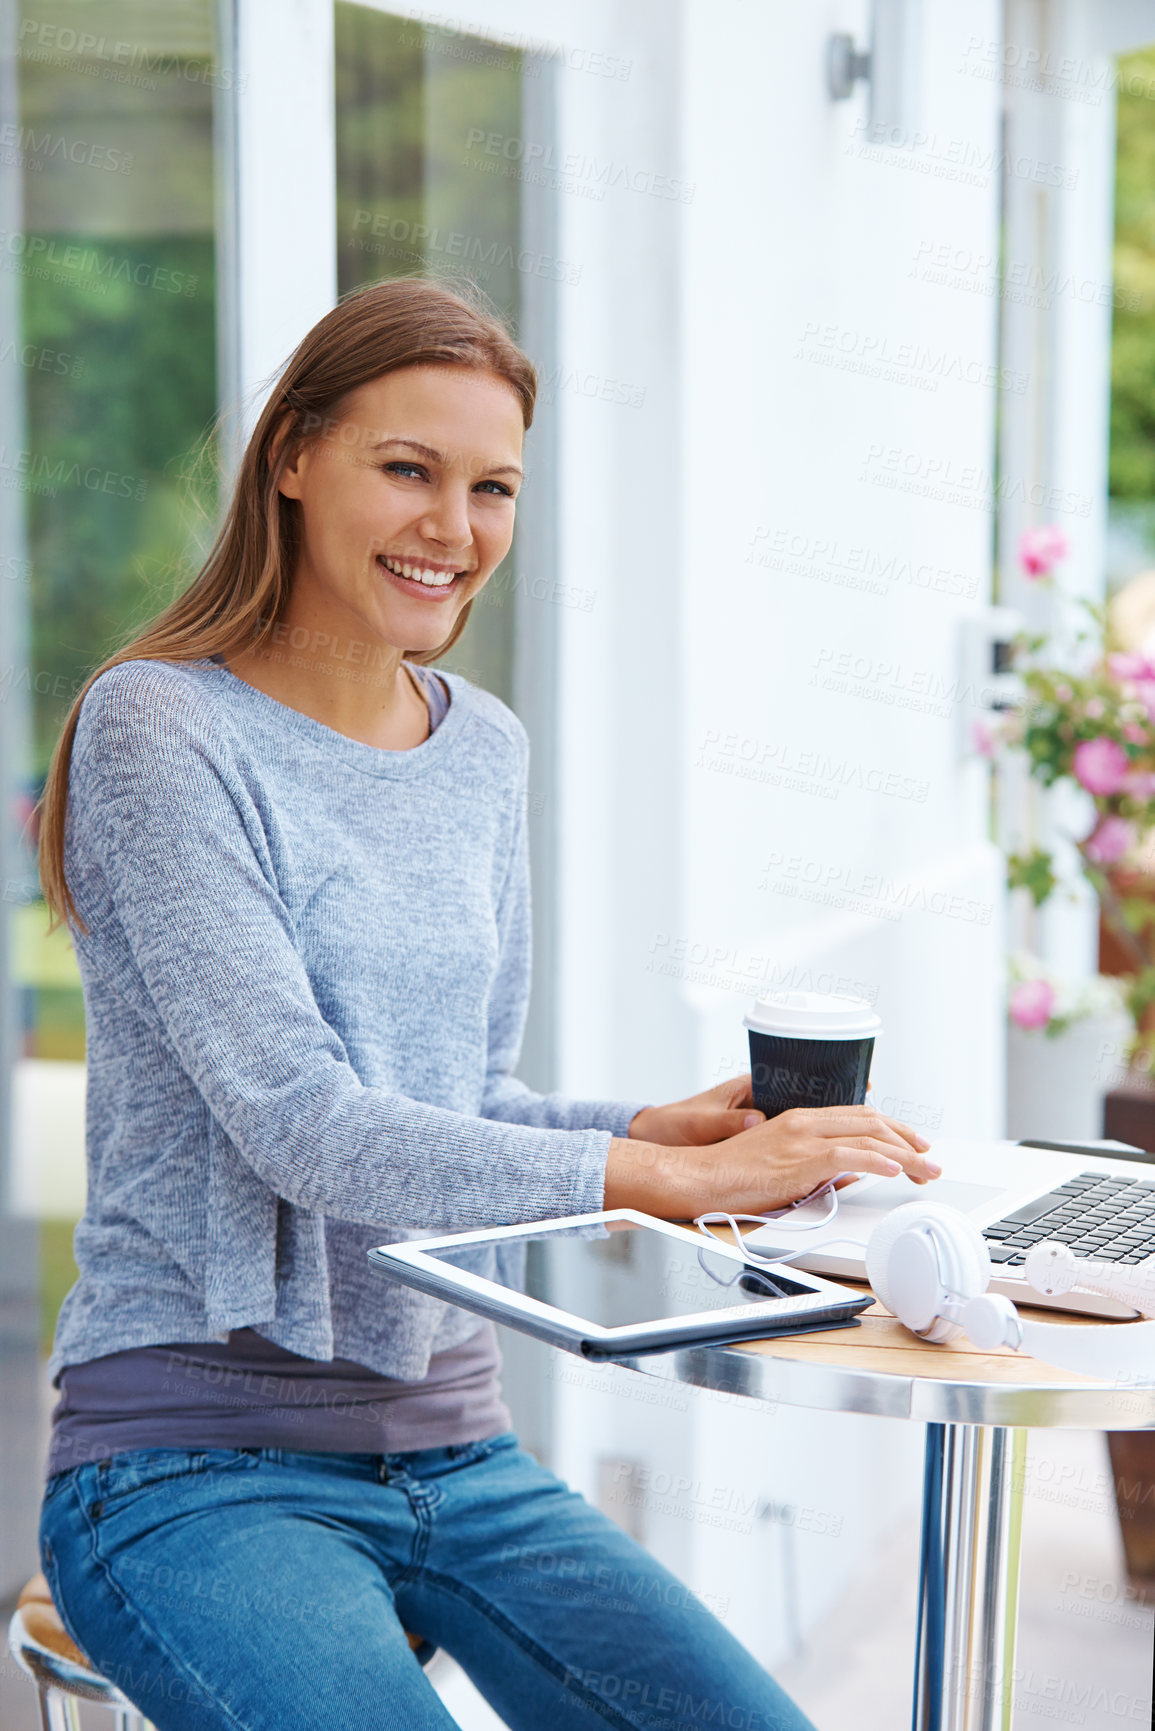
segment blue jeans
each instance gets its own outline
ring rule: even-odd
[[[512,1731],[591,1731],[600,1726],[667,1731],[813,1731],[806,1719],[736,1639],[668,1572],[615,1525],[536,1462],[508,1433],[479,1443],[389,1455],[305,1453],[274,1449],[138,1450],[57,1473],[46,1487],[41,1524],[41,1556],[56,1605],[73,1639],[161,1731],[452,1731],[454,1724],[405,1639],[409,1630],[451,1653]]]

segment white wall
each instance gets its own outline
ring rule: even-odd
[[[840,105],[823,99],[822,58],[827,31],[838,22],[866,35],[866,7],[781,5],[751,11],[738,4],[687,7],[686,144],[703,191],[685,217],[684,615],[689,674],[684,730],[687,877],[684,934],[742,958],[765,955],[771,974],[822,967],[869,989],[884,1019],[874,1086],[898,1114],[942,1133],[995,1134],[1002,1126],[997,1028],[999,864],[985,840],[984,770],[958,758],[959,619],[989,595],[992,524],[986,487],[994,453],[998,149],[996,89],[958,74],[964,34],[998,27],[995,5],[928,6],[921,73],[923,145],[904,129],[892,145],[867,142],[865,92]],[[729,991],[709,985],[694,993],[705,1074],[742,1053],[739,1013],[748,987],[737,978]],[[971,292],[934,281],[934,259],[946,243],[984,261]],[[966,1086],[960,1086],[958,1047],[966,1039]]]
[[[933,137],[880,150],[864,143],[864,97],[835,107],[823,95],[824,36],[836,24],[865,31],[864,7],[687,3],[679,9],[638,4],[617,15],[538,6],[532,22],[549,38],[632,61],[627,81],[560,72],[559,161],[579,165],[560,189],[560,256],[581,265],[581,285],[561,295],[561,373],[624,382],[641,408],[562,390],[561,582],[597,592],[591,610],[566,609],[561,622],[562,957],[559,984],[563,1089],[673,1098],[745,1067],[741,1013],[759,981],[867,991],[885,1017],[875,1086],[890,1110],[941,1133],[997,1134],[1001,1127],[1001,872],[985,837],[985,771],[958,759],[958,619],[989,595],[996,313],[993,286],[999,182],[995,86],[961,75],[961,28],[945,5],[930,8],[922,81]],[[558,1377],[558,1469],[593,1496],[604,1459],[639,1462],[653,1486],[687,1479],[703,1493],[642,1497],[645,1541],[708,1597],[766,1661],[783,1655],[793,1626],[812,1627],[916,1484],[922,1434],[899,1426],[696,1400],[659,1404],[621,1373],[595,1394],[582,1376]],[[976,285],[953,290],[931,276],[936,247],[964,243],[982,260]],[[589,163],[679,184],[683,199],[598,183]],[[809,574],[774,565],[776,536],[804,541]],[[866,658],[865,677],[837,691],[823,687],[842,657]],[[812,1511],[789,1534],[753,1503]],[[967,27],[997,30],[996,6],[968,7]],[[786,1605],[785,1546],[792,1544],[799,1602]],[[792,895],[817,870],[828,904]],[[958,502],[934,495],[945,472]]]

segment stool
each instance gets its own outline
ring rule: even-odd
[[[40,1572],[23,1588],[9,1626],[9,1647],[16,1664],[34,1681],[38,1693],[42,1731],[79,1731],[80,1723],[76,1703],[80,1699],[99,1703],[115,1712],[115,1731],[151,1731],[138,1709],[113,1685],[97,1673],[71,1639],[53,1603],[46,1578]]]
[[[96,1672],[69,1636],[53,1602],[45,1575],[38,1573],[23,1588],[8,1628],[9,1647],[16,1664],[34,1681],[38,1693],[42,1731],[81,1731],[76,1700],[92,1701],[111,1709],[115,1715],[115,1731],[152,1731],[150,1723],[116,1687]],[[427,1665],[437,1648],[413,1633],[407,1633],[408,1642],[422,1666]]]

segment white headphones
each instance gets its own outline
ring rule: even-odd
[[[989,1250],[977,1226],[959,1212],[942,1204],[913,1202],[897,1208],[874,1229],[866,1249],[867,1274],[874,1294],[910,1331],[930,1342],[943,1342],[963,1333],[982,1351],[1005,1345],[1025,1351],[1048,1364],[1085,1375],[1122,1380],[1155,1378],[1155,1321],[1075,1326],[1022,1319],[1010,1299],[987,1291],[992,1272]],[[1030,1250],[1022,1272],[1037,1292],[1053,1295],[1077,1286],[1120,1299],[1147,1317],[1155,1317],[1155,1257],[1127,1269],[1076,1257],[1063,1243],[1043,1241]]]

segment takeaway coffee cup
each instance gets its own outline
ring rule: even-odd
[[[864,1103],[875,1038],[881,1031],[881,1022],[867,1002],[853,998],[792,991],[770,994],[757,1000],[743,1021],[749,1032],[753,1102],[769,1118],[792,1108]]]

